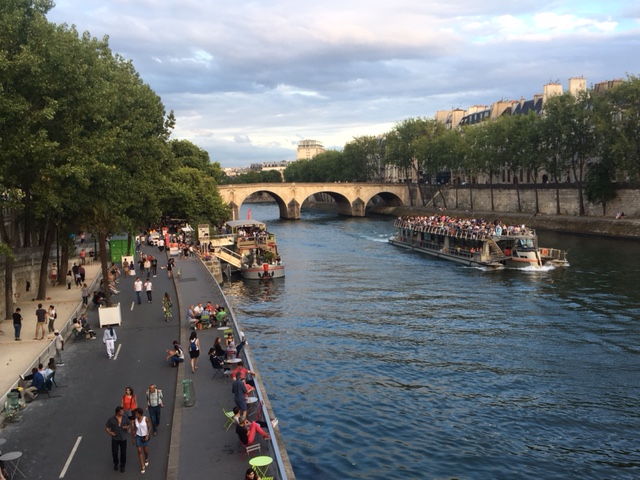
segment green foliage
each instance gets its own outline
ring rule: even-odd
[[[344,173],[343,178],[349,179],[354,182],[362,182],[379,180],[383,176],[384,144],[381,139],[371,136],[356,137],[344,146],[343,155],[343,164]]]
[[[605,163],[599,162],[590,166],[585,178],[585,194],[588,200],[594,204],[599,204],[603,206],[603,214],[606,214],[606,206],[608,202],[616,198],[617,194],[616,190],[616,186],[613,182],[613,173],[609,165]]]
[[[386,134],[385,156],[385,162],[398,167],[404,171],[406,177],[410,177],[410,173],[412,170],[417,178],[420,167],[418,160],[420,150],[424,148],[424,142],[430,142],[440,134],[445,128],[443,124],[432,119],[414,118],[410,118],[395,125],[394,129]]]
[[[262,183],[282,183],[282,176],[280,172],[275,170],[268,170],[266,171],[253,171],[238,175],[234,177],[227,177],[226,174],[222,184],[239,184]]]
[[[285,181],[290,182],[324,182],[351,181],[348,177],[350,171],[344,167],[343,153],[335,150],[331,150],[322,153],[309,160],[299,160],[288,165],[284,172]]]

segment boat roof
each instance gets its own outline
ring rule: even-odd
[[[242,220],[238,220],[228,221],[225,224],[232,228],[246,226],[265,226],[267,225],[263,222],[259,221],[250,219],[246,219]]]

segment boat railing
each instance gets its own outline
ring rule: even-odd
[[[566,251],[560,249],[550,248],[540,248],[539,251],[542,259],[549,260],[553,260],[566,261],[567,253]]]
[[[501,233],[501,235],[497,235],[490,230],[482,229],[483,230],[470,229],[456,225],[418,225],[400,220],[396,220],[393,225],[397,228],[405,228],[417,232],[421,232],[439,235],[445,235],[450,237],[477,240],[485,240],[489,238],[494,238],[498,240],[503,238],[526,237],[532,237],[536,235],[534,230],[527,228],[523,231],[509,231]]]

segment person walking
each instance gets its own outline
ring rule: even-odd
[[[146,392],[147,406],[152,427],[153,436],[157,435],[160,420],[161,410],[163,406],[163,394],[161,390],[157,388],[155,384],[151,384]]]
[[[134,415],[132,435],[136,446],[141,467],[141,473],[145,474],[145,469],[149,464],[149,455],[148,448],[151,429],[151,425],[149,419],[143,415],[143,411],[141,407],[134,410]]]
[[[58,330],[54,330],[54,341],[56,353],[55,354],[55,366],[64,366],[62,356],[62,352],[64,349],[64,341]]]
[[[151,257],[151,265],[152,275],[154,278],[157,277],[157,271],[158,261],[156,257]]]
[[[174,266],[174,259],[172,258],[170,258],[168,262],[166,267],[168,275],[168,278],[172,278],[172,273]]]
[[[148,303],[152,303],[152,291],[153,287],[152,283],[148,277],[147,278],[144,284],[144,286],[148,301]]]
[[[109,359],[114,358],[115,352],[115,343],[117,339],[117,335],[112,325],[107,325],[104,331],[103,338],[103,342],[106,346],[107,353]]]
[[[139,277],[136,277],[136,279],[134,282],[134,290],[136,294],[137,299],[137,303],[140,304],[142,303],[141,298],[141,294],[143,286],[143,284]]]
[[[54,324],[56,319],[57,319],[57,313],[55,309],[54,305],[50,305],[49,309],[47,313],[48,319],[48,331],[51,335],[55,332],[55,328]]]
[[[150,256],[148,256],[145,258],[144,265],[144,271],[146,271],[147,277],[148,279],[151,274],[152,274],[151,269],[151,261]]]
[[[56,263],[52,263],[52,265],[50,269],[50,279],[52,283],[52,286],[55,286],[57,281],[58,273],[58,269]]]
[[[15,335],[15,341],[21,341],[20,334],[21,333],[22,321],[21,309],[18,307],[14,313],[12,314],[14,331]]]
[[[121,400],[121,405],[124,409],[124,415],[128,417],[132,421],[134,420],[134,416],[133,411],[138,408],[137,399],[136,395],[131,387],[126,387],[125,392]]]
[[[66,277],[66,281],[68,289],[69,291],[71,288],[71,284],[73,283],[74,279],[73,275],[71,270],[68,270]]]
[[[42,335],[40,340],[44,339],[45,333],[44,328],[45,330],[45,324],[47,320],[47,310],[43,309],[41,303],[39,303],[38,308],[35,313],[37,318],[36,329],[35,335],[34,339],[38,339],[38,333],[41,329]]]
[[[81,291],[82,301],[82,305],[84,306],[88,306],[88,300],[90,293],[89,289],[86,283],[84,283],[83,282]]]
[[[163,311],[165,320],[167,323],[172,316],[172,304],[171,299],[168,293],[169,292],[165,292],[163,299]]]
[[[109,418],[104,428],[111,438],[111,445],[114,470],[117,471],[119,466],[121,472],[125,473],[126,460],[127,438],[129,432],[131,432],[131,423],[129,419],[123,415],[124,410],[122,406],[117,406],[115,409],[115,415]]]
[[[200,346],[196,331],[192,331],[190,335],[189,344],[189,351],[191,368],[193,374],[197,369],[198,360],[200,352]]]

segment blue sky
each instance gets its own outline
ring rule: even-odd
[[[265,161],[294,160],[298,140],[317,139],[328,148],[342,148],[353,136],[376,135],[389,131],[396,123],[410,117],[433,117],[437,110],[490,104],[501,99],[532,98],[546,82],[559,81],[566,87],[568,78],[584,76],[588,84],[640,74],[640,4],[615,0],[609,2],[546,0],[452,0],[445,2],[409,0],[331,0],[299,2],[292,0],[237,0],[233,2],[181,0],[56,0],[56,7],[47,15],[52,22],[70,24],[99,38],[108,35],[112,50],[132,60],[144,80],[161,96],[167,110],[174,110],[178,121],[172,137],[188,139],[205,150],[224,167],[242,166]]]

